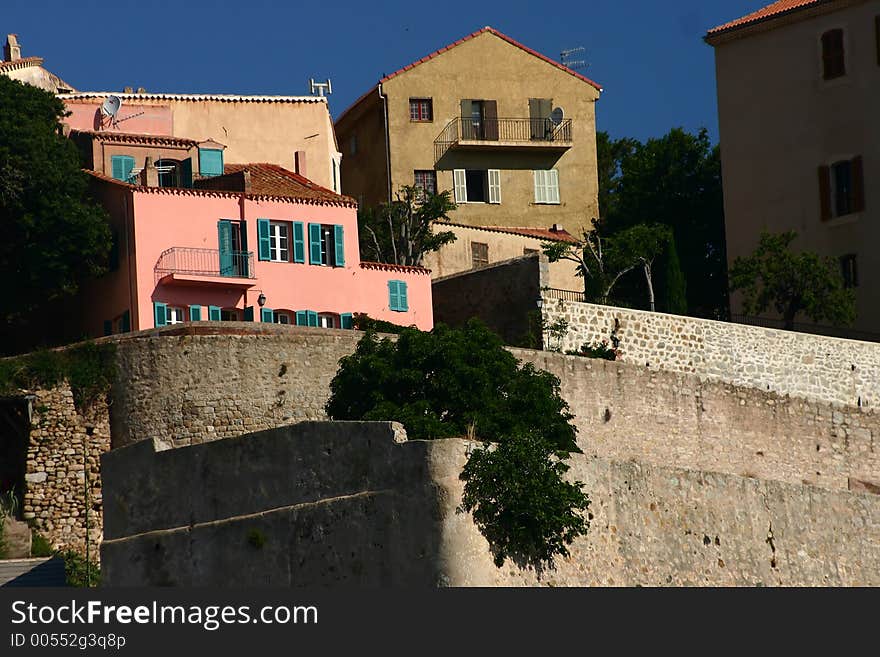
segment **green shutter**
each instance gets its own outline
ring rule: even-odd
[[[130,314],[129,310],[125,310],[120,321],[120,331],[124,333],[131,331],[130,324]]]
[[[308,326],[308,311],[303,310],[301,311],[296,311],[295,316],[295,322],[297,326]]]
[[[315,265],[322,265],[322,260],[321,229],[321,224],[310,224],[308,226],[310,245],[310,264]]]
[[[235,274],[233,263],[232,242],[232,223],[228,220],[219,220],[218,225],[219,261],[219,272],[221,276],[234,276]]]
[[[181,161],[179,172],[180,179],[179,182],[181,188],[192,188],[192,158],[187,158]]]
[[[208,306],[208,317],[210,321],[221,321],[221,308],[216,306]]]
[[[258,219],[258,257],[260,261],[268,261],[271,259],[270,248],[270,233],[269,220],[265,219]]]
[[[305,312],[307,312],[308,322],[308,326],[317,327],[319,326],[318,317],[318,313],[310,310]]]
[[[398,282],[395,280],[388,281],[389,297],[389,309],[393,311],[398,311],[399,309]]]
[[[189,312],[191,321],[201,321],[201,306],[195,305],[190,307]]]
[[[244,309],[244,321],[249,321],[254,322],[254,306],[249,306]]]
[[[335,266],[342,267],[345,265],[344,252],[344,230],[342,225],[334,225],[335,262]]]
[[[224,171],[223,160],[223,151],[218,149],[199,149],[200,173],[203,176],[217,176],[222,175]]]
[[[134,167],[134,159],[132,156],[124,155],[115,155],[111,157],[112,173],[112,177],[118,180],[127,182]]]
[[[398,281],[398,290],[399,310],[404,312],[408,311],[408,303],[407,286],[406,282],[402,281]]]
[[[268,323],[273,323],[274,317],[273,310],[268,308],[263,307],[265,308],[261,308],[261,322]]]
[[[298,263],[305,263],[304,227],[302,222],[293,222],[293,262]]]
[[[249,277],[249,263],[247,233],[247,221],[241,220],[238,227],[240,238],[240,244],[241,252],[233,254],[234,262],[237,275],[244,278]]]
[[[103,335],[106,336],[112,335],[113,331],[113,324],[112,320],[104,320],[103,325]]]
[[[353,317],[352,313],[342,313],[340,315],[341,329],[353,329]]]
[[[158,302],[154,302],[154,323],[155,327],[159,327],[167,325],[167,304]]]

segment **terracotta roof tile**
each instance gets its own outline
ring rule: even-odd
[[[431,274],[431,270],[423,267],[399,265],[395,264],[382,263],[365,261],[360,261],[360,267],[364,269],[369,269],[385,271],[394,271],[404,273],[410,273],[427,275]]]
[[[344,205],[356,205],[356,201],[317,184],[305,177],[275,164],[267,163],[252,163],[248,164],[228,164],[224,166],[224,176],[244,171],[250,172],[250,186],[248,193],[263,196],[271,196],[301,198]]]
[[[71,130],[71,134],[80,134],[90,136],[99,141],[117,143],[131,143],[149,145],[166,145],[191,147],[199,144],[196,140],[181,138],[170,136],[141,134],[133,133],[121,133],[106,131]]]
[[[43,64],[43,58],[34,56],[26,57],[13,61],[0,61],[0,70],[8,70],[33,66],[39,66]]]
[[[452,226],[492,232],[497,232],[535,238],[543,240],[576,243],[580,241],[577,238],[563,229],[558,230],[528,227],[485,226],[479,226],[456,223],[452,222],[439,221],[434,223],[438,226]]]
[[[755,23],[774,18],[784,14],[799,10],[808,7],[826,3],[833,0],[779,0],[747,15],[711,29],[707,32],[707,37]]]
[[[212,94],[141,93],[82,92],[62,94],[57,95],[63,100],[77,102],[91,102],[109,97],[113,95],[130,102],[141,100],[174,100],[199,102],[206,101],[229,102],[287,103],[326,103],[328,98],[317,96],[280,96],[258,95]]]

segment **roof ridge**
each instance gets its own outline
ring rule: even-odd
[[[777,18],[811,7],[834,2],[837,0],[776,0],[769,4],[741,17],[710,29],[704,38],[709,38],[741,28]]]

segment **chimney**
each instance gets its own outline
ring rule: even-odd
[[[249,193],[252,191],[251,174],[249,170],[245,169],[242,173],[243,173],[243,190],[245,193]]]
[[[17,40],[17,35],[13,34],[8,34],[6,43],[4,47],[4,61],[9,62],[17,61],[21,59],[21,48]]]
[[[149,187],[159,187],[158,171],[154,165],[152,156],[146,156],[145,159],[144,166],[140,174],[140,182],[142,186]]]
[[[129,86],[125,87],[123,93],[128,94],[132,94],[133,92],[133,88]]]
[[[140,94],[144,94],[146,93],[146,89],[143,87],[138,87],[137,89],[137,93]]]
[[[308,177],[306,167],[306,151],[295,151],[295,173],[296,173],[304,177]]]
[[[555,223],[548,229],[552,232],[563,232],[564,228],[560,225]]]

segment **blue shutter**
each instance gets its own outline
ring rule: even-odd
[[[201,321],[201,306],[195,305],[190,307],[189,312],[191,321]]]
[[[353,329],[353,317],[352,313],[341,313],[340,317],[341,329]]]
[[[254,306],[249,306],[244,309],[244,321],[249,321],[254,322]]]
[[[158,302],[154,302],[154,323],[155,327],[158,327],[167,325],[167,304]]]
[[[293,222],[293,262],[298,263],[305,263],[304,227],[302,222]]]
[[[309,310],[305,312],[307,312],[308,322],[308,326],[317,327],[319,326],[318,317],[318,313],[314,311]]]
[[[398,281],[394,280],[388,281],[389,297],[389,309],[393,311],[399,311]]]
[[[265,219],[258,219],[258,257],[260,261],[268,261],[271,259],[270,248],[270,233],[269,220]]]
[[[234,270],[233,264],[232,241],[232,225],[230,221],[221,219],[218,223],[219,263],[219,274],[222,276],[234,276],[236,272]]]
[[[308,225],[310,245],[310,264],[315,265],[322,265],[322,260],[321,229],[321,224],[314,224],[310,223]]]
[[[273,323],[274,317],[273,310],[268,308],[263,307],[265,308],[261,308],[261,322],[268,323]]]
[[[403,281],[398,281],[398,296],[399,310],[404,312],[408,311],[407,283]]]
[[[223,151],[216,149],[199,149],[200,169],[201,176],[217,176],[222,175],[224,171],[223,160]]]
[[[112,173],[112,177],[118,180],[127,182],[134,167],[134,159],[132,156],[124,155],[115,155],[111,157]]]
[[[113,331],[113,324],[112,320],[104,320],[103,325],[103,335],[106,336],[112,335]]]
[[[335,266],[342,267],[345,265],[344,252],[344,230],[342,225],[334,225],[335,262]]]
[[[129,310],[125,310],[120,321],[120,331],[124,333],[131,331],[130,324],[130,314]]]
[[[296,311],[295,316],[295,322],[297,326],[308,326],[308,311],[302,310],[304,311]]]
[[[210,321],[221,321],[221,308],[216,306],[208,306],[208,316]]]

